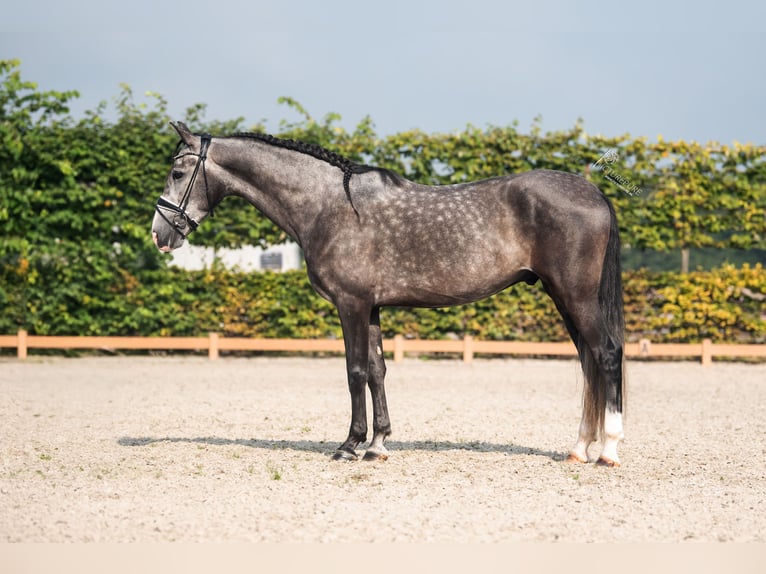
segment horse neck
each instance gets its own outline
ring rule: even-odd
[[[217,146],[220,151],[213,156],[216,163],[224,169],[226,195],[235,195],[245,199],[290,235],[293,240],[302,245],[302,237],[310,233],[312,225],[317,221],[319,213],[335,206],[342,208],[344,201],[342,172],[329,164],[300,152],[275,146],[265,142],[243,138],[217,139],[211,150],[211,156]]]

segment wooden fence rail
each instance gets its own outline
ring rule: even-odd
[[[318,352],[344,353],[343,340],[323,339],[260,339],[224,337],[217,333],[211,333],[206,337],[130,337],[108,336],[46,336],[30,335],[22,329],[16,335],[0,335],[0,348],[16,348],[19,360],[27,358],[29,349],[64,349],[127,350],[172,350],[207,351],[210,359],[217,359],[221,351]],[[436,340],[406,339],[398,334],[392,339],[384,340],[384,348],[393,353],[394,362],[402,361],[406,353],[460,353],[464,362],[470,363],[476,354],[487,354],[535,356],[576,356],[574,344],[566,342],[480,341],[467,336],[459,340]],[[766,359],[766,344],[713,344],[708,338],[701,343],[679,344],[654,344],[647,340],[625,344],[626,357],[663,358],[699,357],[703,366],[711,364],[714,357],[745,357]]]

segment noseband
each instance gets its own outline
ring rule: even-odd
[[[158,214],[185,239],[192,232],[197,229],[199,222],[192,218],[186,211],[192,189],[194,185],[201,166],[205,189],[205,193],[208,205],[208,212],[211,217],[214,215],[210,200],[205,167],[205,161],[207,157],[207,153],[212,137],[204,133],[201,137],[200,151],[198,154],[191,152],[180,154],[174,157],[174,161],[189,154],[198,157],[195,167],[182,198],[178,204],[166,199],[162,196],[158,198],[155,209]],[[169,218],[162,210],[169,211],[176,215]],[[191,230],[186,232],[187,226]]]

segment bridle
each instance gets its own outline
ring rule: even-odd
[[[188,152],[176,155],[173,159],[174,162],[183,157],[191,155],[198,158],[185,191],[179,203],[177,204],[161,196],[158,198],[155,209],[158,214],[185,239],[192,232],[199,226],[199,222],[190,216],[186,210],[191,193],[201,166],[205,189],[205,193],[208,205],[208,212],[211,218],[214,214],[209,195],[208,184],[205,167],[205,161],[207,157],[207,153],[212,137],[208,134],[201,134],[200,153]],[[174,215],[169,218],[163,210],[171,211]],[[191,230],[186,232],[187,226]]]

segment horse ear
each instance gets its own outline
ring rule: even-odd
[[[193,133],[189,129],[183,122],[178,122],[176,123],[170,122],[170,124],[176,131],[179,135],[183,142],[187,145],[191,147],[196,143],[196,139]]]

